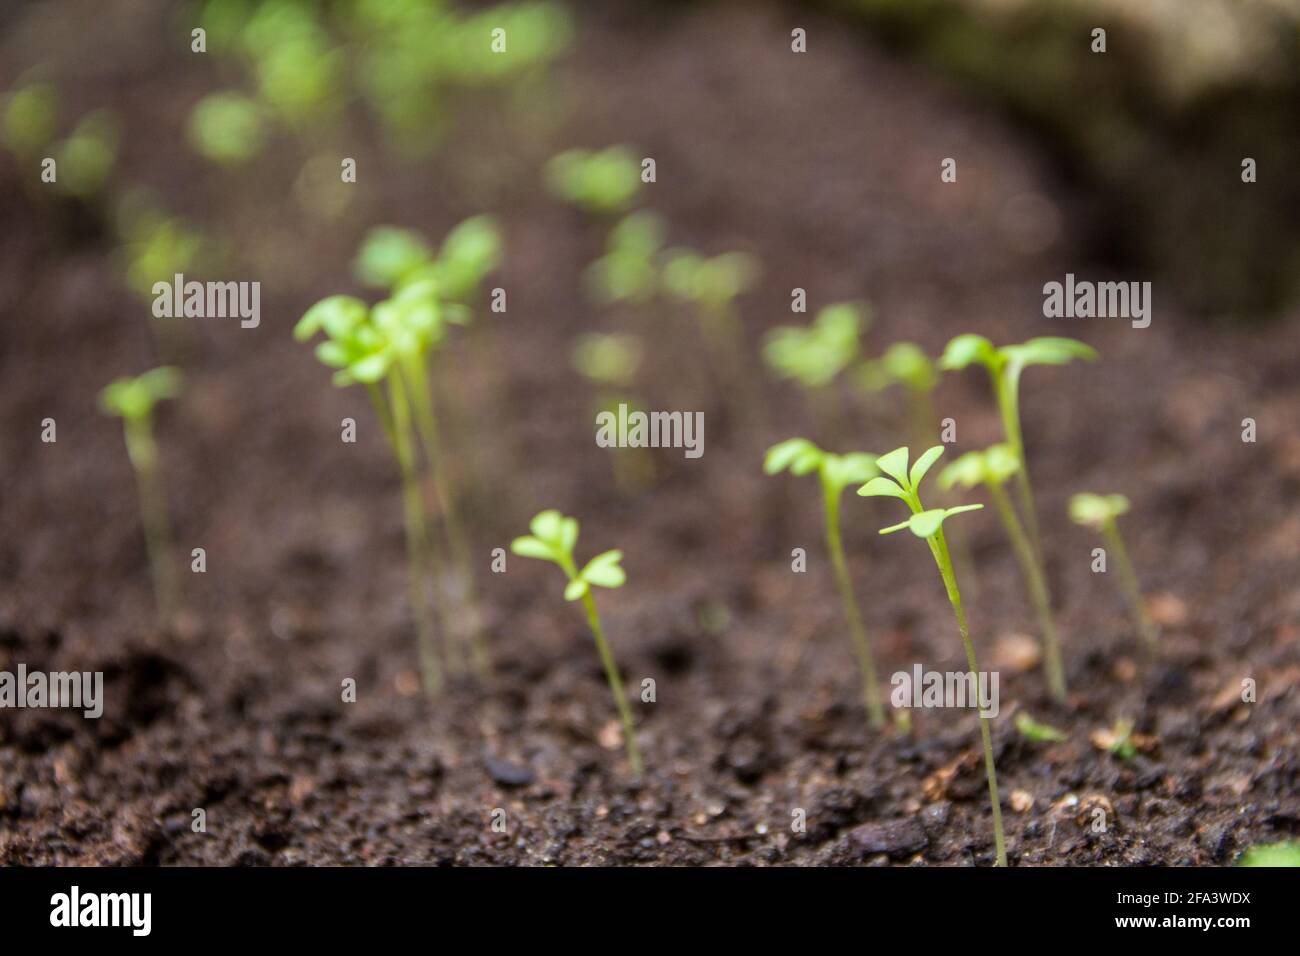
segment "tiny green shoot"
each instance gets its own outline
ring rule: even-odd
[[[1034,720],[1028,713],[1021,711],[1014,717],[1014,726],[1021,735],[1030,741],[1045,743],[1056,743],[1063,742],[1068,739],[1064,732],[1053,726]]]
[[[573,551],[578,539],[579,525],[575,518],[564,516],[558,510],[548,509],[535,516],[530,524],[531,534],[517,538],[511,543],[511,550],[515,555],[550,561],[560,567],[567,579],[564,595],[566,601],[582,601],[607,679],[622,721],[627,754],[634,773],[640,776],[643,766],[636,739],[634,722],[618,669],[605,636],[592,591],[592,587],[619,588],[626,582],[626,574],[621,565],[622,551],[610,550],[593,557],[580,571],[574,560]]]
[[[170,525],[167,516],[166,495],[158,468],[159,454],[152,427],[153,409],[160,400],[177,398],[181,391],[182,377],[177,369],[165,365],[134,377],[118,378],[100,392],[100,407],[105,413],[122,419],[128,455],[134,470],[159,621],[163,627],[169,626],[179,605],[179,587],[172,562]]]
[[[1093,741],[1121,761],[1131,761],[1137,754],[1137,746],[1133,739],[1133,732],[1135,728],[1135,722],[1130,718],[1117,718],[1112,728],[1098,732],[1093,735]]]
[[[928,471],[943,453],[943,446],[935,446],[925,452],[908,468],[910,453],[908,447],[900,447],[876,459],[876,466],[882,474],[871,479],[858,489],[858,495],[894,497],[901,499],[912,512],[908,520],[880,530],[881,535],[906,529],[927,541],[944,583],[958,626],[971,674],[978,675],[979,669],[949,550],[942,527],[947,519],[957,514],[982,509],[980,504],[926,510],[921,501],[918,487]],[[979,718],[985,765],[994,825],[997,865],[1006,866],[1007,860],[994,762],[989,718],[981,714]]]
[[[860,335],[870,323],[871,316],[864,304],[845,302],[828,305],[820,309],[808,326],[780,326],[770,331],[765,338],[762,353],[765,362],[777,378],[794,381],[803,392],[811,413],[821,430],[836,435],[840,430],[841,405],[829,391],[835,380],[860,357]]]
[[[859,485],[878,474],[874,456],[864,453],[837,454],[824,451],[805,438],[793,438],[768,448],[763,469],[770,476],[786,470],[798,476],[814,473],[818,475],[822,491],[826,541],[858,661],[862,683],[863,695],[871,725],[878,729],[884,726],[885,720],[873,652],[856,598],[842,544],[840,514],[840,502],[843,490],[851,484]]]
[[[627,215],[610,232],[605,253],[588,267],[585,278],[589,292],[599,304],[608,305],[625,302],[634,305],[643,305],[653,299],[659,280],[655,257],[663,243],[665,230],[662,220],[653,212],[642,211]]]
[[[1041,558],[1042,550],[1038,518],[1025,455],[1019,407],[1019,381],[1024,368],[1034,365],[1064,365],[1076,359],[1095,360],[1098,354],[1092,347],[1073,339],[1058,337],[1038,337],[1019,344],[997,348],[985,337],[973,333],[955,336],[948,344],[938,364],[942,370],[960,370],[974,363],[983,365],[990,375],[1006,439],[1020,464],[1017,480],[1022,516],[1037,554]]]
[[[594,214],[611,215],[623,212],[631,206],[641,188],[640,164],[627,146],[615,145],[601,151],[571,149],[554,156],[545,167],[545,178],[552,195]]]
[[[941,473],[938,484],[945,489],[958,485],[968,489],[983,486],[993,501],[1018,560],[1043,633],[1045,651],[1044,662],[1049,688],[1057,700],[1064,701],[1066,696],[1066,680],[1047,580],[1042,564],[1004,488],[1004,484],[1019,471],[1020,465],[1013,450],[1006,444],[997,444],[983,451],[970,452],[961,456]]]
[[[1119,574],[1120,584],[1141,638],[1148,650],[1154,650],[1157,644],[1157,629],[1146,610],[1140,583],[1117,524],[1118,517],[1129,510],[1130,504],[1126,497],[1118,494],[1100,495],[1092,493],[1078,493],[1069,500],[1069,515],[1074,522],[1098,532],[1112,555]]]

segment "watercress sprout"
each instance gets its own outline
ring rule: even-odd
[[[1006,440],[1015,454],[1020,466],[1017,476],[1017,484],[1023,518],[1036,552],[1041,557],[1042,551],[1038,519],[1024,449],[1019,410],[1019,381],[1024,368],[1034,365],[1063,365],[1075,360],[1095,360],[1099,355],[1092,347],[1076,340],[1060,337],[1038,337],[1017,345],[994,347],[988,339],[975,333],[955,336],[948,344],[938,364],[942,370],[960,370],[974,363],[985,367],[991,378]]]
[[[158,401],[178,397],[182,386],[181,373],[173,367],[162,366],[135,377],[118,378],[100,392],[100,407],[105,413],[122,419],[127,450],[135,475],[158,616],[164,628],[171,623],[179,603],[179,590],[171,555],[171,533],[166,511],[165,491],[158,469],[158,451],[152,429],[153,410]]]
[[[605,254],[588,266],[586,281],[593,298],[603,305],[625,302],[641,306],[653,297],[660,278],[654,260],[663,242],[665,229],[662,220],[653,212],[641,211],[629,215],[620,221],[610,233]]]
[[[809,326],[779,326],[767,334],[763,349],[764,359],[778,377],[793,380],[805,389],[812,390],[827,387],[859,357],[859,336],[869,323],[869,316],[864,307],[856,303],[844,302],[822,307]]]
[[[1157,633],[1155,625],[1146,611],[1140,584],[1117,524],[1118,517],[1129,510],[1131,504],[1125,496],[1117,494],[1100,495],[1092,493],[1078,493],[1069,500],[1069,515],[1075,523],[1091,528],[1101,535],[1115,562],[1119,574],[1120,586],[1129,606],[1141,638],[1148,649],[1154,649],[1157,643]]]
[[[983,451],[974,451],[962,455],[939,475],[939,485],[946,489],[959,485],[968,489],[982,486],[987,489],[1018,559],[1044,636],[1044,663],[1049,689],[1058,700],[1065,701],[1066,683],[1046,575],[1039,558],[1004,488],[1004,484],[1019,471],[1020,466],[1015,454],[1008,444],[997,444]]]
[[[864,453],[837,454],[824,451],[806,438],[793,438],[770,447],[765,455],[764,470],[769,476],[788,470],[795,475],[817,474],[821,485],[826,541],[858,661],[862,683],[863,695],[871,725],[878,729],[885,725],[884,711],[879,689],[873,652],[856,598],[842,544],[840,514],[840,499],[845,488],[854,484],[861,484],[879,473],[875,465],[875,456]]]
[[[626,210],[634,200],[642,185],[639,162],[628,147],[616,145],[601,151],[570,149],[555,156],[548,163],[545,172],[547,184],[554,195],[589,212],[599,214],[615,214]]]
[[[618,550],[605,551],[593,558],[579,571],[572,552],[578,540],[579,526],[577,520],[551,508],[535,515],[530,524],[531,534],[514,539],[510,548],[515,555],[549,561],[560,567],[567,579],[564,595],[566,601],[582,601],[604,670],[622,722],[627,753],[634,774],[642,773],[642,762],[635,735],[635,726],[619,672],[603,630],[592,592],[592,587],[619,588],[626,582],[626,574],[621,565],[622,552]]]
[[[919,486],[928,471],[943,453],[943,446],[935,446],[925,452],[908,468],[910,453],[908,447],[900,447],[876,459],[876,466],[882,474],[866,482],[857,492],[862,496],[899,497],[912,512],[906,521],[881,529],[880,534],[889,534],[905,529],[926,540],[939,570],[955,615],[971,674],[979,675],[977,660],[943,528],[945,521],[954,515],[981,509],[982,505],[967,505],[950,508],[925,509],[920,497]],[[981,714],[979,719],[994,826],[997,865],[1006,866],[1007,861],[992,746],[989,718]]]
[[[918,445],[929,445],[936,440],[936,417],[933,404],[933,392],[939,382],[939,374],[934,361],[917,345],[911,342],[893,343],[878,359],[864,361],[857,370],[857,382],[868,391],[881,391],[895,384],[903,385],[907,393],[911,434]]]

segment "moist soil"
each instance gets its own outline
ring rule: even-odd
[[[933,355],[954,333],[979,330],[997,342],[1064,333],[1096,345],[1101,362],[1026,373],[1022,413],[1070,680],[1069,705],[1054,705],[1015,637],[1034,630],[1017,567],[991,512],[962,518],[963,577],[978,654],[1002,675],[994,739],[1010,859],[1017,865],[1228,864],[1246,846],[1296,836],[1300,525],[1300,340],[1293,320],[1258,329],[1193,324],[1156,287],[1154,322],[1042,319],[1042,284],[1068,273],[1137,280],[1081,244],[1104,207],[1063,182],[1035,143],[984,105],[831,21],[765,3],[642,10],[619,3],[579,6],[575,48],[550,76],[508,94],[460,93],[443,147],[429,160],[402,158],[358,110],[335,135],[362,173],[345,218],[325,222],[297,204],[292,184],[303,157],[286,136],[248,173],[213,171],[187,150],[181,131],[190,105],[224,77],[212,62],[166,49],[158,22],[107,24],[94,38],[40,33],[70,103],[119,108],[128,129],[121,172],[232,245],[230,276],[263,281],[261,326],[197,319],[158,344],[144,303],[124,290],[101,213],[58,205],[21,186],[13,161],[0,165],[2,489],[0,668],[103,671],[106,702],[101,720],[62,710],[0,710],[0,862],[7,864],[991,864],[994,846],[976,722],[970,711],[920,711],[912,735],[869,730],[809,480],[761,475],[764,447],[806,433],[832,447],[885,451],[901,443],[899,396],[844,396],[839,417],[815,419],[797,392],[769,381],[756,359],[762,331],[790,320],[791,289],[807,289],[810,306],[863,297],[875,306],[868,349],[911,338]],[[397,475],[362,391],[340,390],[289,330],[312,300],[356,288],[347,265],[365,228],[387,221],[436,235],[481,210],[499,217],[506,237],[507,314],[486,313],[439,366],[456,484],[480,562],[476,585],[495,668],[487,682],[459,675],[437,701],[419,693]],[[692,316],[672,304],[615,312],[592,307],[580,283],[610,224],[560,206],[539,187],[539,167],[559,148],[618,142],[658,161],[645,203],[668,219],[671,243],[759,256],[764,279],[740,304],[761,404],[740,416],[732,389],[707,368]],[[875,534],[900,518],[894,501],[845,497],[845,542],[882,671],[966,669],[939,575],[920,540]],[[185,575],[185,613],[168,633],[156,627],[133,478],[118,425],[95,409],[104,382],[179,355],[189,387],[156,421],[178,558],[205,547],[207,573]],[[649,407],[706,411],[705,455],[655,450],[652,486],[622,491],[592,433],[592,393],[568,364],[573,337],[590,329],[640,331],[650,348],[637,393]],[[581,557],[621,547],[629,583],[597,598],[634,704],[647,773],[632,778],[603,673],[579,608],[564,602],[556,569],[511,556],[505,573],[489,572],[490,557],[549,505],[582,518]],[[1122,491],[1134,504],[1122,527],[1162,631],[1158,654],[1144,657],[1112,575],[1090,573],[1094,540],[1064,515],[1077,490]],[[935,403],[958,427],[956,453],[998,440],[1000,426],[981,373],[947,377]],[[1136,721],[1137,755],[1123,761],[1091,740],[1122,717]],[[1063,743],[1027,742],[1012,725],[1018,711],[1066,730]],[[808,28],[810,54],[788,51],[792,26]],[[958,183],[939,184],[940,161],[958,157]],[[808,572],[792,573],[791,549],[807,549]],[[358,421],[358,442],[339,441],[345,417]],[[39,441],[45,417],[57,420],[57,443]],[[1257,422],[1258,442],[1242,442],[1242,419]],[[1256,702],[1241,702],[1243,679],[1256,681]],[[654,703],[634,692],[653,678]]]

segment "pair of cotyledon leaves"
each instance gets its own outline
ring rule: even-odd
[[[175,367],[164,366],[150,370],[136,377],[125,377],[114,380],[100,392],[100,407],[105,412],[128,420],[137,421],[147,418],[158,401],[177,397],[181,393],[182,375]]]
[[[569,571],[575,568],[572,553],[577,541],[579,528],[577,520],[551,508],[536,515],[530,524],[531,534],[513,539],[510,550],[516,555],[550,561],[560,566],[570,577],[563,596],[569,601],[578,600],[588,593],[592,586],[620,588],[626,582],[626,573],[621,566],[623,554],[620,550],[606,551],[593,558],[579,571]]]
[[[830,490],[836,494],[849,484],[863,482],[857,493],[863,497],[882,496],[899,498],[912,507],[921,508],[918,490],[921,481],[944,451],[942,446],[931,447],[908,469],[910,450],[905,446],[878,457],[863,453],[841,455],[825,452],[806,439],[796,438],[769,448],[765,462],[765,471],[771,475],[787,469],[798,476],[817,471]],[[930,538],[938,534],[946,518],[960,513],[982,509],[981,504],[942,509],[917,510],[906,521],[880,530],[882,535],[908,528],[919,538]]]
[[[1101,528],[1128,511],[1131,503],[1125,496],[1118,494],[1101,495],[1088,492],[1074,494],[1069,503],[1069,515],[1074,522],[1088,527]]]
[[[994,376],[1003,377],[1013,383],[1017,382],[1021,371],[1029,365],[1063,365],[1077,359],[1092,361],[1098,357],[1097,351],[1084,343],[1064,337],[1038,337],[1019,344],[996,347],[985,337],[977,334],[963,334],[955,337],[949,342],[937,364],[944,370],[960,370],[974,363],[983,364]]]
[[[763,351],[765,360],[782,377],[792,379],[807,388],[820,388],[829,384],[859,356],[859,335],[870,323],[870,315],[865,305],[845,302],[822,307],[809,326],[781,326],[769,332]]]
[[[493,219],[480,215],[464,220],[449,231],[436,255],[423,237],[414,231],[387,226],[373,228],[363,240],[353,268],[357,277],[369,286],[399,291],[408,286],[422,284],[433,291],[440,302],[461,302],[473,295],[485,277],[500,264],[502,239]]]

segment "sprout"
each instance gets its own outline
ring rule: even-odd
[[[625,302],[642,306],[653,297],[660,279],[653,259],[663,244],[664,228],[662,220],[654,213],[642,211],[626,216],[609,234],[606,253],[587,268],[586,281],[593,297],[603,305]]]
[[[576,519],[564,516],[557,510],[544,510],[530,522],[531,535],[515,538],[510,547],[515,555],[554,562],[564,572],[568,581],[564,593],[565,601],[581,600],[622,722],[627,753],[634,773],[638,775],[642,772],[642,763],[636,740],[634,723],[617,666],[605,637],[592,592],[592,587],[619,588],[626,582],[626,573],[621,566],[622,552],[617,550],[606,551],[593,558],[579,571],[573,558],[573,549],[577,542],[579,527]]]
[[[982,486],[987,489],[1015,551],[1043,632],[1045,651],[1044,662],[1049,688],[1057,700],[1064,701],[1066,696],[1066,681],[1046,576],[1039,557],[1025,531],[1003,486],[1019,469],[1019,462],[1009,445],[997,444],[983,451],[964,454],[945,469],[939,477],[939,485],[946,489],[959,485],[968,489]]]
[[[134,469],[159,621],[165,627],[171,623],[179,603],[178,586],[171,560],[171,534],[166,512],[166,497],[162,481],[158,473],[158,450],[152,431],[152,411],[158,401],[177,397],[181,392],[182,379],[179,370],[165,366],[154,369],[134,378],[118,378],[100,392],[100,407],[107,414],[122,418],[128,455]]]
[[[893,533],[906,528],[918,537],[926,539],[939,570],[955,615],[971,674],[978,675],[979,670],[948,547],[942,527],[947,519],[957,514],[982,509],[982,505],[970,505],[944,509],[925,509],[919,495],[919,484],[944,450],[941,445],[927,450],[908,470],[909,448],[902,447],[876,459],[876,465],[883,474],[868,481],[858,491],[858,495],[895,497],[904,501],[912,513],[907,521],[882,529],[881,534]],[[997,865],[1006,866],[1007,862],[993,754],[989,719],[981,714],[979,720],[994,826]]]
[[[984,365],[991,377],[1006,439],[1020,464],[1017,479],[1022,516],[1037,554],[1041,559],[1042,551],[1037,515],[1024,451],[1019,409],[1019,380],[1024,368],[1033,365],[1064,365],[1076,359],[1096,360],[1098,353],[1088,345],[1068,338],[1042,337],[1031,339],[1021,344],[995,348],[988,339],[976,334],[962,334],[950,340],[939,362],[939,368],[946,370],[960,370],[973,363]]]
[[[857,382],[868,391],[881,391],[895,384],[901,384],[906,388],[913,439],[919,444],[929,445],[936,440],[936,416],[934,411],[932,395],[939,381],[939,374],[935,364],[918,345],[910,342],[898,342],[888,348],[879,359],[864,361],[857,371]]]
[[[1036,721],[1027,713],[1022,711],[1015,716],[1014,725],[1018,732],[1027,739],[1036,742],[1052,743],[1063,742],[1068,739],[1066,734],[1053,726]]]
[[[413,231],[390,226],[379,226],[369,231],[363,240],[353,268],[358,279],[368,286],[394,290],[432,260],[432,251],[422,236]]]
[[[1142,640],[1150,651],[1157,646],[1157,630],[1146,610],[1139,581],[1118,528],[1116,519],[1131,508],[1128,499],[1120,494],[1100,495],[1090,493],[1081,493],[1073,496],[1069,503],[1069,515],[1075,523],[1091,528],[1099,532],[1113,556],[1119,571],[1121,588],[1127,601]]]
[[[422,356],[436,326],[416,323],[429,315],[409,304],[391,300],[371,312],[360,299],[336,294],[317,303],[295,325],[294,338],[303,342],[322,332],[327,338],[315,347],[318,360],[336,370],[333,383],[340,388],[359,383],[365,385],[398,463],[402,484],[412,608],[415,616],[421,666],[426,692],[433,696],[441,690],[442,674],[435,642],[434,626],[424,592],[430,544],[416,469],[415,434],[412,419],[412,382],[407,372]]]
[[[842,546],[840,522],[840,499],[844,489],[851,484],[860,484],[878,474],[873,455],[862,453],[840,455],[823,451],[807,439],[793,438],[768,448],[763,469],[769,476],[788,470],[797,476],[817,472],[822,490],[826,540],[858,660],[863,688],[863,695],[871,725],[879,730],[885,723],[873,653],[863,622]]]
[[[596,412],[609,412],[617,418],[620,405],[626,405],[629,412],[645,411],[640,401],[630,393],[643,357],[642,341],[635,335],[588,333],[577,338],[572,355],[573,367],[597,387]],[[621,491],[628,493],[636,492],[651,484],[655,471],[655,462],[650,450],[643,446],[612,448],[610,459],[615,481]]]
[[[791,379],[807,390],[821,389],[831,384],[841,372],[848,368],[859,356],[859,337],[871,320],[865,306],[854,303],[837,303],[821,308],[810,326],[780,326],[768,333],[763,350],[765,360],[779,378]]]
[[[612,146],[600,152],[574,148],[561,153],[549,160],[545,171],[548,187],[556,197],[596,214],[616,214],[625,210],[631,205],[641,187],[640,167],[631,150],[624,146]]]
[[[265,139],[265,126],[261,109],[255,100],[236,92],[221,92],[208,95],[196,104],[190,115],[187,133],[189,141],[195,150],[212,162],[227,166],[236,166],[247,162],[261,150]]]

